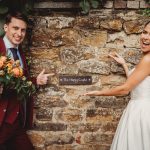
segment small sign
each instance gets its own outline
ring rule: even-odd
[[[92,77],[90,76],[59,76],[59,84],[62,85],[88,85],[92,84]]]

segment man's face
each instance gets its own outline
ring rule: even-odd
[[[27,24],[23,21],[19,19],[13,18],[12,18],[10,23],[9,24],[5,24],[4,27],[5,34],[9,40],[13,45],[15,47],[21,43],[23,41],[26,34],[26,32]]]

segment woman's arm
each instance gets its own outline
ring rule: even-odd
[[[91,91],[84,94],[84,95],[93,96],[114,96],[125,95],[129,93],[129,92],[128,88],[123,85],[119,86],[118,86],[114,88],[110,89],[106,89],[99,91]]]
[[[123,57],[121,57],[118,53],[114,53],[114,55],[110,54],[108,55],[115,60],[117,62],[122,65],[125,71],[127,78],[128,76],[128,71],[129,73],[128,67]]]
[[[95,96],[110,96],[125,95],[127,94],[133,89],[142,81],[148,76],[150,75],[150,54],[146,54],[148,55],[143,57],[143,58],[137,66],[135,70],[133,72],[128,78],[126,82],[120,86],[118,86],[114,88],[110,89],[106,89],[99,91],[93,91],[85,93],[84,95]]]

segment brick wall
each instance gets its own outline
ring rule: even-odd
[[[127,103],[131,95],[119,97],[109,96],[111,97],[93,97],[83,96],[82,94],[90,90],[98,90],[119,85],[125,81],[125,73],[121,66],[108,57],[108,54],[112,52],[117,52],[125,58],[130,69],[134,67],[138,62],[141,55],[139,41],[139,35],[141,32],[144,24],[149,18],[141,15],[138,8],[144,6],[145,2],[141,0],[134,1],[122,1],[116,2],[108,1],[105,7],[110,9],[101,9],[91,10],[89,14],[84,16],[74,15],[63,15],[56,12],[52,14],[44,16],[36,15],[31,17],[34,23],[32,35],[32,43],[30,55],[32,58],[31,73],[36,76],[44,67],[47,73],[55,73],[55,76],[51,77],[48,82],[48,85],[40,88],[37,94],[37,99],[35,103],[34,129],[28,132],[31,139],[36,149],[37,150],[109,150],[110,145],[119,120],[123,110],[127,104]],[[59,75],[87,75],[92,76],[92,85],[59,85]],[[137,10],[125,9],[126,7],[131,8],[136,7]],[[111,6],[114,5],[116,9]]]
[[[108,9],[137,9],[150,8],[150,6],[147,1],[149,0],[107,0],[107,1],[103,7],[103,8]],[[56,1],[50,0],[46,1],[40,1],[35,3],[34,7],[37,9],[42,8],[47,9],[45,8],[54,9],[60,9],[64,8],[62,9],[68,8],[66,9],[71,8],[79,8],[79,0],[72,0],[68,1],[68,0],[59,1],[55,0]]]

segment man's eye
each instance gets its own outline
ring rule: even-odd
[[[141,33],[146,34],[147,34],[147,31],[144,31]]]
[[[22,29],[22,32],[26,32],[26,29]]]
[[[18,30],[18,27],[14,27],[15,30]]]

